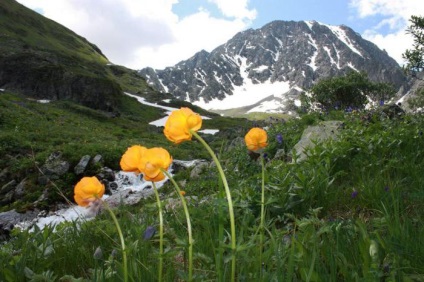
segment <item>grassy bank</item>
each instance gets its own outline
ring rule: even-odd
[[[408,116],[395,120],[375,118],[366,122],[361,119],[361,115],[334,113],[329,116],[314,114],[284,123],[275,123],[268,129],[269,145],[266,151],[269,157],[265,169],[265,203],[266,215],[263,247],[259,245],[260,196],[262,176],[260,163],[251,159],[243,145],[227,150],[225,141],[219,155],[229,182],[235,207],[237,243],[236,280],[244,281],[422,281],[424,277],[424,202],[423,177],[424,155],[423,116]],[[105,213],[85,224],[63,223],[56,232],[49,228],[32,232],[14,232],[11,240],[2,246],[0,258],[1,281],[23,281],[42,277],[47,281],[121,281],[123,276],[119,239],[109,216]],[[175,176],[177,181],[186,180],[184,188],[192,221],[194,241],[194,281],[228,281],[230,274],[229,222],[226,203],[219,198],[220,184],[218,173],[212,167],[196,179],[189,179],[189,171],[182,171]],[[187,142],[178,147],[169,145],[160,134],[148,137],[139,120],[127,120],[113,119],[102,132],[86,122],[104,118],[92,112],[76,107],[63,118],[61,110],[65,105],[59,102],[55,107],[55,120],[69,118],[84,133],[76,136],[73,129],[49,146],[60,146],[64,152],[93,150],[106,156],[111,167],[119,165],[116,161],[128,145],[141,142],[149,146],[164,146],[177,158],[201,157],[204,150],[195,142]],[[157,281],[158,263],[158,234],[144,241],[144,232],[150,225],[158,229],[158,212],[154,198],[149,198],[132,207],[121,207],[115,211],[122,228],[128,249],[130,281]],[[164,281],[187,280],[187,235],[184,214],[171,185],[167,184],[160,190],[165,208],[164,219],[165,232]],[[300,163],[272,160],[271,156],[280,148],[290,152],[305,127],[323,120],[332,118],[343,119],[344,125],[339,140],[319,145],[310,152],[307,160]],[[22,147],[38,152],[37,144],[24,125],[30,121],[16,122],[17,134],[2,137],[1,145],[11,138],[22,143]],[[7,108],[24,106],[35,115],[46,105],[18,105],[12,96],[1,103],[10,103]],[[282,134],[284,142],[279,144],[276,139],[277,134]],[[48,139],[55,140],[53,126]],[[103,255],[93,255],[99,246]],[[80,121],[76,116],[85,116],[83,126]],[[10,145],[2,154],[14,148]],[[90,135],[88,131],[98,132]]]

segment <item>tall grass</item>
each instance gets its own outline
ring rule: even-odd
[[[406,116],[399,120],[376,119],[370,123],[362,122],[360,116],[343,116],[344,126],[338,140],[320,144],[308,152],[308,158],[299,164],[271,158],[278,148],[283,148],[289,153],[305,127],[327,117],[312,115],[301,119],[273,125],[268,130],[270,144],[263,178],[261,162],[250,159],[243,145],[222,151],[218,156],[233,196],[237,248],[236,281],[422,281],[424,277],[424,196],[422,171],[424,167],[424,137],[422,133],[424,118],[420,116]],[[94,220],[86,223],[64,223],[54,232],[52,227],[33,231],[14,231],[11,239],[0,248],[0,281],[22,281],[43,277],[47,281],[52,278],[71,277],[95,281],[119,281],[123,279],[121,256],[113,254],[120,249],[119,239],[108,216],[104,213]],[[175,176],[177,180],[186,180],[184,190],[193,229],[193,281],[227,281],[231,278],[232,248],[231,228],[227,202],[218,196],[220,181],[216,168],[211,168],[196,179],[188,179],[186,170]],[[146,198],[135,206],[118,208],[115,212],[122,228],[128,250],[128,269],[130,281],[158,281],[159,234],[148,240],[143,240],[143,234],[148,226],[158,226],[157,207],[153,198]],[[163,208],[163,281],[188,280],[188,248],[186,215],[182,207],[175,205],[179,198],[170,183],[160,189]],[[262,247],[258,248],[261,214],[265,215]],[[265,191],[264,214],[261,209],[262,178]],[[103,252],[103,259],[94,258],[94,252],[99,245]],[[286,143],[280,144],[273,140],[277,134],[282,134]],[[222,255],[216,239],[222,237],[223,250]]]

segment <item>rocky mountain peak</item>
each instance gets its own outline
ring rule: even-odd
[[[300,93],[308,89],[315,83],[323,78],[345,74],[351,71],[366,71],[372,81],[392,83],[397,89],[405,84],[406,79],[396,61],[374,44],[364,39],[357,33],[347,26],[333,26],[313,21],[274,21],[258,29],[250,29],[238,33],[230,40],[209,53],[202,50],[189,59],[160,71],[149,68],[140,70],[140,74],[144,76],[151,85],[162,92],[168,92],[180,99],[192,102],[207,109],[219,110],[244,107],[244,111],[289,112],[291,104],[296,103]]]

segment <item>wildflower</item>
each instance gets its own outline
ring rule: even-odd
[[[102,197],[105,191],[105,186],[94,176],[92,177],[83,177],[76,185],[74,189],[74,198],[76,203],[80,206],[87,206],[91,203]]]
[[[245,142],[248,149],[255,152],[267,146],[267,135],[266,131],[260,128],[252,128],[245,136]]]
[[[146,240],[150,240],[154,236],[156,232],[156,228],[153,226],[148,226],[145,231],[143,236],[143,240],[148,241]]]
[[[139,145],[135,145],[133,146],[128,148],[127,150],[122,157],[120,163],[121,169],[125,171],[138,173],[140,172],[138,168],[139,165],[142,157],[144,153],[147,149],[146,148]]]
[[[185,196],[186,194],[186,192],[182,190],[181,189],[180,194],[181,196]]]
[[[389,192],[390,188],[389,186],[385,186],[384,190],[386,191],[384,192]]]
[[[138,170],[143,173],[145,180],[155,182],[163,180],[165,176],[162,170],[168,170],[168,169],[172,162],[172,158],[168,152],[168,151],[162,148],[152,148],[145,150],[142,158],[138,167]]]
[[[355,190],[351,193],[351,197],[352,199],[356,198],[359,192]]]
[[[177,144],[182,143],[180,142],[191,140],[192,136],[190,130],[195,131],[199,130],[202,125],[202,118],[198,114],[193,112],[190,108],[182,107],[181,109],[173,111],[170,115],[165,124],[164,133],[168,140]]]
[[[282,134],[277,134],[276,136],[276,140],[278,144],[282,144],[283,142],[283,138]]]

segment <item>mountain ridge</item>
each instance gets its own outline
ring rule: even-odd
[[[262,105],[250,111],[261,110],[275,112],[289,112],[293,104],[299,103],[298,96],[322,78],[343,75],[350,71],[366,71],[372,81],[392,83],[396,89],[407,88],[407,80],[397,62],[374,44],[364,39],[357,33],[345,25],[337,26],[326,25],[315,21],[273,21],[258,29],[250,29],[238,33],[228,41],[209,52],[203,50],[195,54],[190,58],[163,70],[148,68],[141,69],[139,73],[156,89],[162,92],[169,92],[179,99],[188,101],[210,110],[219,110],[249,106],[274,95],[275,99],[274,107],[268,98],[268,105]]]

